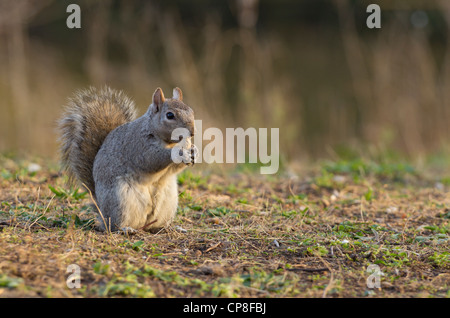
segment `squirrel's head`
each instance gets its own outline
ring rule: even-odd
[[[180,141],[181,140],[172,140],[172,132],[178,128],[184,128],[188,130],[191,136],[193,136],[195,132],[194,119],[194,113],[192,109],[183,102],[183,95],[180,88],[177,87],[173,89],[173,97],[166,99],[161,88],[157,88],[154,93],[152,99],[152,103],[149,108],[148,112],[151,118],[152,124],[160,138],[169,144]]]

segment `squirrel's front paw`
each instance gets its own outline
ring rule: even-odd
[[[182,162],[187,165],[193,165],[196,161],[199,155],[198,148],[194,145],[187,149],[185,148],[179,148],[176,153],[175,157],[172,157],[172,160],[176,163],[180,163]]]
[[[194,145],[193,145],[189,148],[191,149],[183,149],[183,161],[186,165],[190,166],[194,165],[199,155],[198,148]]]
[[[198,157],[199,157],[199,153],[198,148],[194,145],[192,145],[190,149],[190,163],[187,165],[193,165],[195,164]]]

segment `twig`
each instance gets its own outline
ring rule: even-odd
[[[329,264],[321,257],[318,258],[321,260],[321,261],[327,268],[330,273],[330,280],[328,284],[324,290],[322,296],[322,298],[325,298],[327,293],[331,288],[331,287],[334,282],[334,273]]]
[[[98,211],[102,219],[105,226],[105,229],[108,234],[111,234],[111,230],[110,225],[108,226],[99,207],[98,206],[96,201],[92,194],[91,190],[85,185],[87,184],[82,183],[82,184],[88,191],[92,200]]]
[[[206,252],[203,253],[206,253],[218,247],[222,242],[218,242],[218,243],[211,247],[204,251]]]
[[[156,218],[155,220],[151,222],[146,224],[142,227],[138,230],[144,230],[144,231],[151,225],[157,222]]]
[[[30,225],[26,225],[18,223],[14,223],[11,219],[10,221],[0,221],[0,226],[10,226],[10,227],[14,226],[15,228],[19,228],[23,229],[30,230],[31,226],[39,226],[47,230],[48,230],[48,228],[39,223]],[[48,227],[56,227],[54,228],[60,227],[55,225],[51,225]]]
[[[329,269],[325,267],[321,268],[289,268],[286,270],[291,271],[296,271],[313,272],[320,272],[329,271]]]
[[[48,210],[49,207],[51,203],[56,195],[53,195],[46,207],[43,213],[27,227],[32,228],[30,227],[37,223],[37,221],[43,217]]]

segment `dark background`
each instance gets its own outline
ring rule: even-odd
[[[411,158],[446,157],[449,141],[450,51],[448,45],[448,32],[450,24],[450,1],[423,1],[401,0],[380,1],[310,0],[296,1],[240,0],[218,1],[194,0],[145,1],[127,0],[77,1],[27,0],[1,0],[0,5],[0,152],[57,158],[56,122],[68,97],[77,89],[105,84],[123,90],[135,100],[142,114],[150,103],[152,93],[159,85],[169,97],[173,87],[178,86],[183,90],[185,101],[195,109],[197,119],[203,119],[203,127],[255,127],[280,128],[280,150],[287,161],[310,160],[332,156],[385,155]],[[382,10],[382,29],[368,29],[366,6],[371,3],[378,3]],[[68,29],[66,8],[72,2],[81,6],[81,29]]]

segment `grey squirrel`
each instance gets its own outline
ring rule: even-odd
[[[64,114],[59,123],[62,163],[72,181],[76,180],[91,192],[99,213],[99,222],[102,230],[114,231],[130,229],[155,231],[165,227],[173,220],[177,209],[178,201],[177,174],[187,166],[193,164],[198,153],[189,136],[194,136],[194,111],[183,102],[182,91],[178,88],[173,89],[173,98],[165,98],[161,88],[157,88],[153,95],[151,104],[144,115],[137,118],[134,102],[121,92],[106,87],[101,89],[92,88],[77,92],[69,101]],[[177,145],[184,160],[179,163],[172,159],[172,150]],[[178,128],[186,129],[188,137],[180,135],[173,139],[173,131]]]

